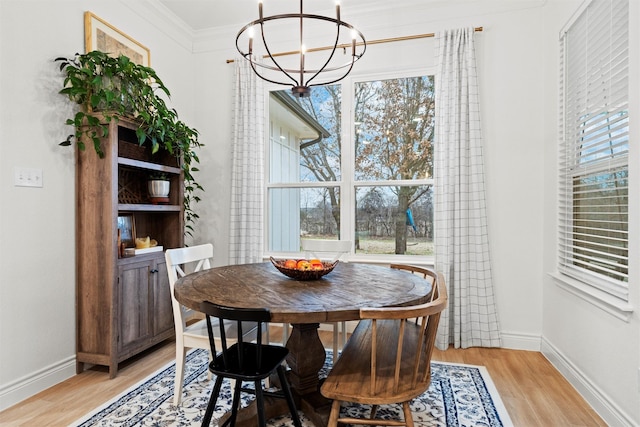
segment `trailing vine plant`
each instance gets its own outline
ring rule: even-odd
[[[112,57],[102,51],[93,51],[85,54],[75,54],[72,58],[60,57],[55,59],[64,75],[63,88],[58,92],[82,107],[72,118],[67,118],[65,124],[73,126],[76,130],[58,145],[69,146],[75,142],[79,149],[85,150],[85,141],[91,141],[98,156],[104,157],[100,140],[108,136],[108,123],[121,117],[131,117],[139,124],[136,133],[139,145],[150,145],[153,153],[163,150],[182,159],[180,163],[184,174],[185,188],[184,193],[185,233],[192,236],[194,222],[199,218],[192,205],[200,200],[196,193],[205,189],[196,181],[192,173],[198,171],[199,158],[194,150],[204,145],[199,142],[199,132],[180,120],[175,109],[168,107],[162,96],[170,98],[170,91],[152,68],[137,64],[125,56]]]

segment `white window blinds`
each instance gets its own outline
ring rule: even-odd
[[[561,104],[560,113],[561,133],[559,215],[559,271],[623,299],[627,299],[628,265],[628,17],[628,0],[593,0],[561,36]]]

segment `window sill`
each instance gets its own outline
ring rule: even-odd
[[[626,301],[599,290],[582,282],[557,272],[549,273],[549,275],[559,287],[601,309],[617,318],[629,323],[634,307]]]
[[[400,255],[381,255],[351,254],[349,255],[345,255],[342,262],[355,262],[369,264],[385,265],[396,264],[406,264],[423,267],[434,268],[434,256]],[[298,259],[305,257],[303,253],[281,253],[266,253],[263,257],[263,261],[268,261],[271,256],[277,259],[287,259],[285,258]]]

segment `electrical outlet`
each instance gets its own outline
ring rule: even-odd
[[[14,167],[14,186],[31,187],[43,187],[42,169],[34,168],[28,168]]]

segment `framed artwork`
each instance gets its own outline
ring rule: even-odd
[[[135,223],[134,216],[131,212],[126,214],[119,214],[117,221],[117,226],[120,233],[120,242],[124,243],[125,247],[134,247],[136,234],[135,233]]]
[[[109,54],[116,57],[122,54],[131,59],[134,63],[146,66],[150,66],[150,50],[145,46],[87,10],[84,15],[85,35],[85,49],[87,53],[94,50],[98,50]]]

